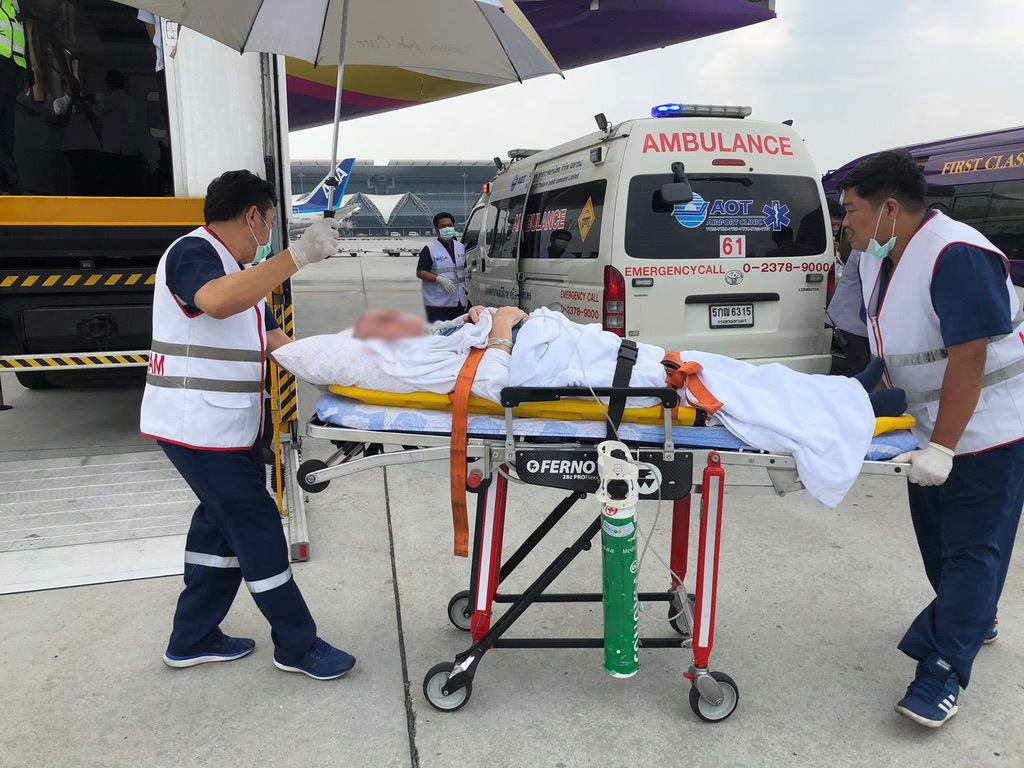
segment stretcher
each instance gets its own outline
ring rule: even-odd
[[[626,409],[616,437],[631,448],[643,467],[638,482],[641,499],[671,503],[670,582],[665,592],[640,592],[640,603],[667,602],[673,637],[640,637],[640,648],[682,648],[692,651],[692,662],[683,677],[690,682],[689,704],[702,721],[721,721],[733,714],[739,699],[738,685],[727,674],[709,668],[714,639],[720,548],[725,493],[785,495],[803,488],[793,457],[752,450],[721,427],[704,426],[701,412],[679,407],[676,389],[605,388],[505,388],[500,405],[472,401],[466,427],[467,491],[477,496],[468,590],[457,592],[447,605],[450,624],[470,634],[470,645],[452,660],[439,663],[426,673],[423,683],[424,698],[436,709],[449,712],[467,705],[480,662],[491,649],[603,648],[603,637],[514,638],[506,635],[528,608],[535,603],[601,602],[602,593],[553,593],[546,590],[574,559],[590,548],[601,527],[601,515],[596,513],[581,533],[520,593],[502,592],[500,587],[577,503],[598,490],[597,445],[606,438],[607,423],[592,419],[603,410],[593,398],[655,398],[660,405],[647,409]],[[317,413],[306,425],[307,437],[331,441],[337,449],[326,461],[308,460],[298,468],[298,485],[312,493],[323,491],[331,481],[368,469],[449,459],[452,448],[452,420],[448,397],[421,393],[402,395],[333,387],[318,400]],[[506,503],[510,481],[564,490],[566,494],[507,558],[503,559]],[[904,476],[908,466],[887,460],[914,447],[911,417],[880,420],[861,474]],[[687,591],[692,495],[700,497],[694,590]],[[730,466],[764,470],[759,482],[726,485],[726,471]],[[498,614],[495,605],[508,605]]]

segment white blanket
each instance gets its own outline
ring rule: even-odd
[[[793,455],[806,488],[818,502],[834,508],[854,483],[871,441],[875,420],[868,396],[857,381],[848,378],[802,374],[777,364],[758,366],[710,353],[690,351],[680,352],[681,358],[702,364],[701,380],[723,405],[716,418],[732,433],[754,448]],[[500,350],[488,350],[482,363],[472,392],[497,402],[502,386],[611,386],[620,340],[597,325],[579,325],[548,309],[536,309],[519,332],[512,356]],[[382,369],[422,390],[443,393],[450,392],[470,346],[485,346],[490,328],[489,316],[453,335],[412,339],[397,343],[367,342]],[[664,386],[663,349],[640,343],[638,358],[630,379],[630,386]]]

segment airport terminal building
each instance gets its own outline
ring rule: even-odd
[[[403,235],[428,235],[432,230],[432,217],[436,212],[449,211],[455,216],[457,227],[461,229],[481,190],[482,185],[493,177],[496,167],[489,161],[431,160],[394,160],[386,164],[375,164],[371,161],[357,161],[345,194],[344,204],[359,204],[362,210],[352,219],[354,235],[386,236],[394,232]],[[296,160],[291,162],[292,195],[304,194],[314,187],[327,175],[330,162],[325,160]]]

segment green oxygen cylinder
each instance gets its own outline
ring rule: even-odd
[[[604,670],[613,677],[631,677],[639,670],[639,606],[637,590],[637,549],[636,506],[639,496],[637,483],[639,470],[624,443],[608,440],[598,445],[598,472],[601,484],[595,496],[604,504],[601,529],[603,576],[604,646]]]

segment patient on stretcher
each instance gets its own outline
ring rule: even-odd
[[[876,413],[868,393],[878,382],[805,374],[777,364],[757,365],[706,352],[684,351],[674,354],[652,345],[637,343],[637,357],[629,378],[630,387],[676,387],[683,403],[718,402],[708,423],[721,425],[747,445],[770,452],[793,454],[806,487],[818,501],[832,507],[840,501],[858,474],[874,433]],[[377,375],[371,388],[397,392],[451,393],[471,349],[485,349],[471,387],[473,394],[499,403],[503,387],[611,387],[623,339],[594,324],[580,325],[545,307],[527,314],[514,307],[491,309],[475,306],[465,317],[446,323],[425,326],[421,318],[390,310],[370,310],[361,317],[344,343],[357,345],[361,356],[370,360]],[[899,393],[875,397],[884,415],[899,415],[904,410]],[[306,339],[281,348],[294,356]],[[629,407],[651,406],[651,400],[630,399]],[[335,381],[344,385],[367,386],[355,381]]]

